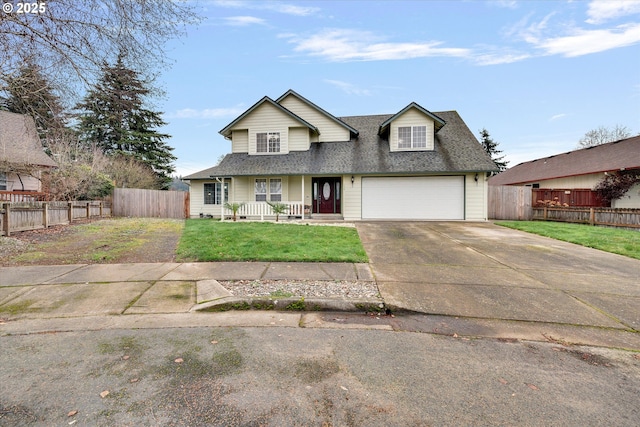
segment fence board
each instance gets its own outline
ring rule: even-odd
[[[587,208],[535,207],[534,212],[533,219],[540,220],[567,222],[630,228],[640,228],[640,209],[591,208]]]
[[[489,214],[489,219],[508,220],[527,220],[531,219],[533,214],[531,205],[532,197],[532,191],[531,187],[517,186],[489,186],[488,200]]]
[[[184,219],[189,217],[189,193],[185,191],[169,191],[138,189],[125,189],[115,188],[113,196],[113,215],[124,217],[143,217]]]
[[[69,224],[70,220],[85,219],[89,217],[106,217],[111,216],[111,208],[106,206],[101,202],[92,202],[83,201],[79,202],[40,202],[18,203],[5,203],[1,205],[0,214],[0,234],[8,236],[13,232],[25,231],[46,228],[53,225]]]

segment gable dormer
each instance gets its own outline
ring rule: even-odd
[[[311,137],[319,132],[316,127],[281,105],[265,96],[219,132],[224,138],[232,140],[232,153],[248,153],[254,155],[269,155],[286,154],[292,151],[308,148]]]
[[[315,125],[319,130],[318,134],[310,142],[333,142],[348,141],[353,137],[358,136],[358,131],[323,109],[292,90],[289,90],[276,100],[276,102],[306,121]]]
[[[444,120],[414,102],[410,104],[402,110],[388,119],[380,125],[379,134],[388,138],[390,149],[391,152],[402,151],[431,151],[435,149],[435,135],[445,124]]]

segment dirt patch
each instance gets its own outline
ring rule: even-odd
[[[78,223],[68,226],[56,226],[45,229],[17,233],[9,237],[0,237],[0,265],[5,266],[77,264],[118,263],[173,262],[177,246],[183,230],[184,221],[167,219],[114,218]]]

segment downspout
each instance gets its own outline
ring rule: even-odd
[[[224,222],[224,211],[225,207],[224,206],[225,202],[224,197],[225,199],[224,183],[224,179],[221,180],[220,177],[215,177],[216,181],[221,184],[221,194],[222,198],[221,211],[221,222]]]

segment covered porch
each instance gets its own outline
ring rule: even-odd
[[[236,207],[235,218],[240,219],[267,220],[277,218],[272,205],[276,203],[285,205],[284,213],[279,214],[280,218],[305,219],[343,219],[343,201],[345,193],[343,182],[346,178],[342,176],[319,176],[298,175],[294,176],[249,176],[211,177],[211,181],[192,182],[192,194],[201,193],[197,186],[202,186],[203,197],[200,201],[192,197],[192,203],[196,202],[199,206],[192,206],[192,213],[201,217],[218,217],[223,221],[234,217],[232,206]]]

